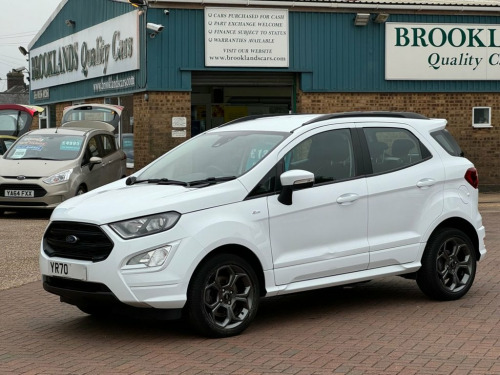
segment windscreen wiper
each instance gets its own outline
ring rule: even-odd
[[[128,177],[126,181],[126,185],[132,185],[140,183],[154,183],[162,185],[177,185],[184,186],[188,187],[190,185],[187,183],[182,181],[172,180],[166,178],[156,179],[150,179],[138,180],[136,177],[132,176]]]
[[[201,180],[197,180],[189,182],[188,185],[189,187],[200,185],[211,185],[216,184],[220,182],[224,182],[233,180],[237,178],[236,176],[225,176],[223,177],[211,177]]]

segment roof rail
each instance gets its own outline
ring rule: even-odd
[[[235,119],[220,125],[220,126],[217,127],[223,127],[229,125],[231,125],[242,122],[261,118],[272,117],[280,116],[293,115],[297,115],[297,113],[288,114],[280,113],[276,113],[274,114],[265,114],[251,115]]]
[[[355,112],[347,112],[328,114],[319,116],[302,124],[302,126],[326,120],[342,118],[357,117],[382,117],[403,118],[420,119],[425,120],[430,119],[423,115],[417,113],[409,112],[402,112],[380,111],[357,111]]]

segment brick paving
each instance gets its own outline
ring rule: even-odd
[[[25,284],[0,290],[0,374],[244,374],[359,374],[498,375],[500,369],[500,204],[489,196],[481,208],[487,231],[486,243],[488,251],[486,259],[479,264],[475,283],[469,293],[461,300],[450,302],[430,301],[420,293],[415,282],[396,277],[391,277],[350,287],[328,289],[265,300],[254,323],[241,336],[225,339],[206,339],[197,336],[181,323],[121,318],[103,320],[87,316],[75,308],[58,302],[58,297],[44,292],[39,281],[33,282],[27,276]],[[11,220],[2,218],[0,227],[5,228]],[[42,228],[46,222],[39,218],[34,221]],[[0,252],[4,255],[6,246],[0,246]]]

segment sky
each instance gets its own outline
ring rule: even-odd
[[[62,0],[18,0],[14,1],[6,0],[0,0],[0,4],[3,5],[0,14],[0,92],[7,90],[6,74],[14,69],[24,66],[28,69],[28,62],[18,49],[20,45],[28,50],[28,46],[55,10]]]

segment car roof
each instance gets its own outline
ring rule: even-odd
[[[245,117],[231,121],[211,130],[212,131],[232,131],[236,130],[253,131],[265,131],[290,132],[299,127],[304,123],[313,119],[319,116],[318,114],[291,114],[289,115],[274,115],[252,116]]]
[[[440,119],[431,119],[418,113],[408,112],[368,111],[357,111],[355,112],[346,112],[327,114],[305,114],[273,115],[257,115],[244,117],[231,121],[211,130],[212,131],[265,131],[292,132],[300,127],[309,125],[314,127],[314,124],[326,121],[330,123],[340,122],[345,123],[347,118],[347,122],[357,122],[361,120],[364,122],[380,122],[383,120],[390,122],[406,122],[411,121],[415,123],[424,123],[430,128],[441,127],[446,124],[446,120]]]
[[[89,133],[93,133],[97,132],[101,133],[104,131],[97,129],[83,128],[61,127],[51,128],[38,129],[30,131],[25,135],[50,135],[54,134],[71,135],[84,136]],[[105,132],[108,133],[110,132]]]

